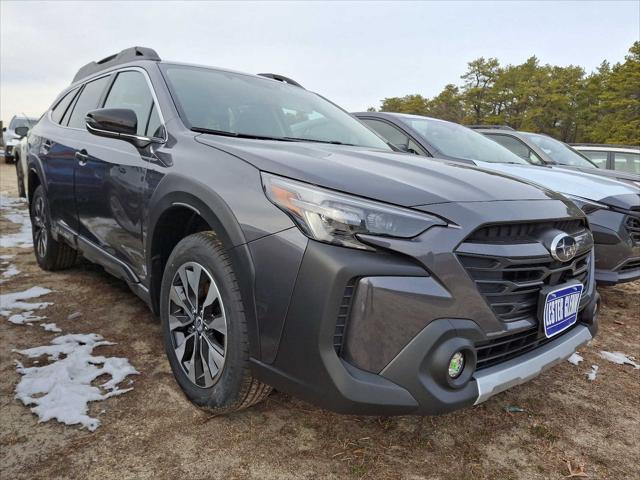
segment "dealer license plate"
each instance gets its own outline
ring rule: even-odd
[[[576,323],[580,300],[583,288],[583,284],[575,284],[562,287],[547,293],[543,310],[543,325],[545,336],[549,338],[554,336],[570,327]]]

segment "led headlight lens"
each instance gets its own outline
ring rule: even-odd
[[[571,200],[574,203],[587,215],[594,212],[598,210],[606,210],[610,208],[606,205],[592,200],[572,195],[564,194],[564,196]]]
[[[305,235],[319,241],[360,249],[372,249],[358,240],[357,235],[362,234],[403,238],[412,238],[435,225],[446,225],[445,221],[437,217],[410,210],[331,191],[304,183],[262,172],[262,179],[265,192],[270,201],[280,208],[292,218]]]

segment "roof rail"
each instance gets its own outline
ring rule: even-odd
[[[135,46],[123,50],[116,54],[114,54],[96,62],[90,62],[79,69],[74,78],[72,83],[100,71],[116,65],[138,60],[146,60],[159,61],[161,60],[156,51],[150,48]]]
[[[258,73],[258,75],[285,83],[305,89],[303,88],[301,84],[292,79],[282,75],[271,73]]]
[[[507,130],[514,131],[516,130],[507,125],[492,125],[488,124],[484,125],[480,124],[481,125],[464,125],[467,127],[473,129],[492,129]]]

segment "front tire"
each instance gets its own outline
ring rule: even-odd
[[[42,269],[50,271],[61,270],[71,267],[75,262],[77,254],[75,250],[65,243],[56,241],[51,234],[51,223],[48,202],[43,186],[39,185],[34,192],[30,205],[30,212],[32,227],[32,233],[34,248],[34,252],[38,264]]]
[[[270,387],[253,378],[249,365],[249,342],[243,304],[231,262],[222,245],[213,232],[201,232],[186,237],[177,244],[169,258],[163,275],[161,291],[161,321],[165,348],[174,376],[187,397],[195,404],[218,413],[226,413],[246,408],[264,399],[272,391]]]

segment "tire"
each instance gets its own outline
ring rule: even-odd
[[[47,198],[43,187],[40,184],[35,191],[30,206],[30,211],[34,249],[34,253],[38,264],[42,269],[50,271],[61,270],[73,266],[76,260],[77,252],[65,243],[56,241],[51,234],[51,220]]]
[[[26,198],[26,193],[24,183],[24,179],[22,175],[21,174],[21,169],[20,158],[17,156],[15,157],[16,161],[15,163],[16,167],[16,172],[18,191],[19,197],[24,198]]]
[[[177,244],[170,256],[163,274],[160,301],[160,315],[165,348],[174,376],[188,399],[196,405],[219,414],[227,413],[247,408],[267,397],[272,388],[252,377],[249,365],[249,344],[244,307],[230,260],[223,246],[213,232],[201,232],[186,237]]]

